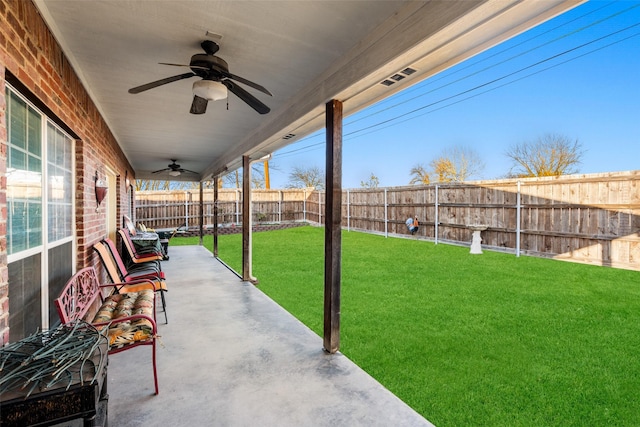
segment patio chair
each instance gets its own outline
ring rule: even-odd
[[[158,260],[159,261],[164,259],[164,255],[156,250],[155,247],[150,246],[147,250],[140,250],[135,247],[130,235],[128,231],[124,229],[119,229],[118,232],[122,239],[123,245],[126,249],[132,263],[137,264],[144,263],[150,261]]]
[[[161,268],[161,263],[157,260],[153,260],[143,263],[126,265],[124,260],[120,255],[114,242],[108,238],[101,240],[109,249],[119,271],[120,277],[125,278],[131,276],[137,279],[146,278],[156,278],[165,279],[165,275]]]
[[[138,274],[126,272],[122,274],[117,261],[118,254],[114,255],[106,242],[104,240],[93,245],[94,250],[98,253],[104,267],[112,283],[124,284],[116,288],[117,292],[125,293],[136,292],[147,287],[150,279],[154,286],[156,292],[160,294],[163,311],[165,315],[165,323],[168,323],[166,307],[166,302],[164,293],[168,291],[166,283],[163,277],[157,272],[153,270],[141,271]]]

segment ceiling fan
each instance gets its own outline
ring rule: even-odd
[[[162,169],[151,172],[154,173],[158,173],[166,171],[169,171],[169,175],[174,176],[178,176],[182,173],[189,173],[198,174],[197,172],[186,169],[182,169],[180,165],[176,163],[177,159],[170,159],[173,163],[169,164],[167,168]]]
[[[236,82],[244,84],[268,95],[273,96],[270,92],[262,86],[258,84],[229,72],[227,62],[214,54],[219,50],[219,46],[215,41],[205,40],[200,44],[205,54],[199,53],[192,56],[189,65],[166,63],[159,64],[191,68],[191,72],[169,77],[129,89],[129,93],[136,94],[159,86],[195,76],[201,77],[201,80],[194,82],[192,89],[194,96],[190,110],[191,114],[205,114],[208,102],[227,98],[227,89],[233,93],[239,98],[260,114],[267,114],[271,109],[240,86]]]

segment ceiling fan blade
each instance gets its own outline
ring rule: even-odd
[[[156,87],[176,81],[196,76],[197,75],[191,72],[187,73],[165,78],[163,79],[152,82],[139,86],[129,89],[128,92],[132,94],[136,94]]]
[[[183,172],[195,174],[199,174],[200,173],[190,170],[184,169],[180,169],[180,172]]]
[[[221,73],[226,77],[234,80],[240,83],[242,83],[253,88],[258,90],[270,96],[272,96],[272,95],[267,89],[260,85],[251,81],[236,75],[226,72],[222,71]]]
[[[233,82],[229,80],[222,80],[221,82],[233,93],[246,103],[252,108],[256,111],[261,114],[266,114],[270,112],[270,108],[264,104],[252,95],[238,85]]]
[[[161,62],[158,64],[163,65],[165,65],[181,67],[189,67],[191,66],[186,64],[182,64],[170,63]]]
[[[158,64],[163,65],[174,66],[179,67],[183,67],[201,69],[207,71],[210,69],[208,68],[203,66],[195,65],[179,64],[171,63],[167,63],[161,62]]]
[[[153,174],[165,171],[170,170],[170,168],[165,168],[163,169],[157,170],[152,172]]]
[[[206,110],[208,104],[208,100],[204,98],[202,98],[196,95],[194,95],[193,101],[190,109],[190,113],[193,114],[203,114],[207,111]]]

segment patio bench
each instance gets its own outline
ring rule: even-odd
[[[55,301],[55,305],[62,323],[66,324],[79,320],[84,320],[95,326],[108,338],[109,346],[108,354],[115,354],[138,346],[147,345],[152,346],[152,361],[154,378],[155,394],[159,393],[156,363],[156,353],[157,329],[155,310],[155,288],[153,282],[148,279],[148,289],[143,287],[136,292],[119,292],[127,283],[100,284],[94,267],[88,267],[79,271],[67,282],[60,295]],[[110,291],[108,295],[104,296],[103,291]]]

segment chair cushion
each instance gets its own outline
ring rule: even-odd
[[[91,323],[97,323],[108,322],[133,315],[138,314],[145,314],[153,319],[154,301],[154,295],[153,290],[145,289],[137,292],[114,294],[107,297],[95,316]],[[109,346],[112,348],[119,348],[136,342],[152,339],[153,329],[152,323],[146,319],[135,319],[135,320],[112,324],[108,329]]]

